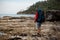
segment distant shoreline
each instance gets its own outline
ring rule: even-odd
[[[1,13],[0,18],[5,16],[16,17],[23,17],[21,16],[26,17],[34,17],[34,14],[2,14]]]

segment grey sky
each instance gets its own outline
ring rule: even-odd
[[[43,0],[0,0],[0,14],[3,13],[17,13],[19,11],[25,10],[30,6],[39,1],[45,1]]]

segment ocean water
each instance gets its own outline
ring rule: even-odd
[[[18,17],[24,16],[25,17],[34,17],[34,14],[0,14],[0,17],[7,16]]]

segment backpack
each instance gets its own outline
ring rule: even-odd
[[[42,15],[42,22],[45,22],[45,17],[43,12]]]

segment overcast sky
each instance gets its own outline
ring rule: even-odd
[[[19,11],[25,10],[30,6],[39,1],[45,1],[43,0],[0,0],[0,14],[5,13],[17,13]]]

